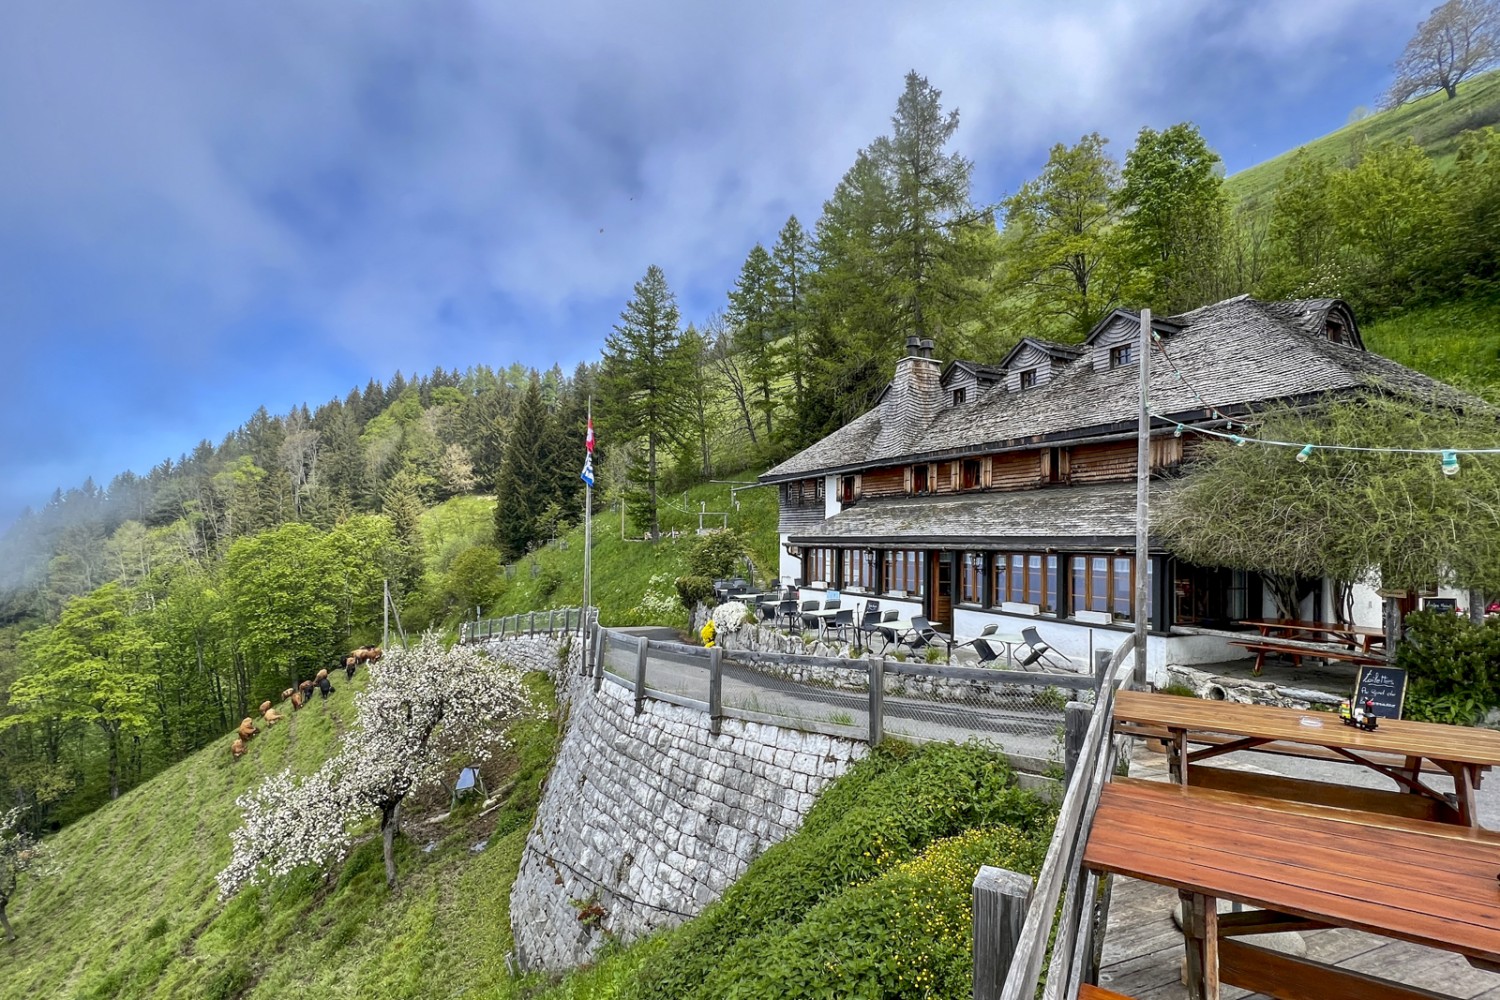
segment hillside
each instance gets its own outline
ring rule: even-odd
[[[363,685],[358,676],[326,702],[317,701],[255,739],[243,760],[231,761],[227,736],[48,839],[62,871],[52,879],[24,880],[10,916],[20,938],[7,948],[0,997],[107,998],[427,997],[501,982],[508,937],[508,894],[540,786],[553,757],[558,726],[551,718],[517,727],[515,749],[485,767],[491,790],[515,783],[506,804],[484,817],[470,804],[444,822],[421,822],[448,809],[445,795],[429,795],[412,810],[398,861],[404,883],[395,895],[385,887],[378,840],[354,850],[331,888],[312,875],[289,878],[267,891],[249,890],[226,906],[217,902],[214,875],[229,859],[229,834],[240,822],[235,798],[283,766],[305,774],[319,767],[353,714],[353,693]],[[543,704],[551,700],[546,679],[531,678],[528,685]]]
[[[1440,170],[1452,162],[1461,132],[1500,123],[1500,71],[1494,71],[1463,82],[1454,101],[1439,92],[1392,109],[1376,112],[1308,143],[1226,178],[1226,189],[1231,199],[1253,209],[1268,205],[1275,187],[1294,158],[1303,151],[1341,164],[1349,163],[1361,149],[1386,141],[1412,139],[1433,157]]]

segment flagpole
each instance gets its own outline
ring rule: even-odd
[[[583,600],[580,646],[583,658],[580,673],[590,669],[593,661],[591,646],[592,632],[590,625],[591,610],[592,506],[592,454],[594,444],[592,422],[592,396],[588,402],[588,428],[586,440],[586,465],[585,514],[584,563],[582,592]]]

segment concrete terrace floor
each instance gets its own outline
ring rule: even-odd
[[[1171,916],[1177,901],[1176,891],[1147,882],[1117,877],[1114,882],[1099,984],[1138,1000],[1186,1000],[1188,994],[1180,979],[1184,952],[1181,934]],[[1500,1000],[1500,975],[1476,969],[1454,954],[1343,928],[1301,933],[1309,958],[1455,997]],[[1132,776],[1152,780],[1167,780],[1166,756],[1145,751],[1139,740],[1129,769]],[[1495,828],[1494,818],[1500,811],[1500,782],[1499,778],[1480,789],[1481,815],[1484,826]],[[1338,769],[1322,774],[1323,780],[1352,780],[1360,771],[1380,781],[1373,773],[1348,765],[1312,765],[1320,769]],[[1269,758],[1240,754],[1221,758],[1222,765],[1251,770],[1268,770],[1246,763],[1247,758],[1261,762]],[[1227,998],[1262,996],[1226,986],[1221,994]]]

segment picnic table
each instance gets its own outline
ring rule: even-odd
[[[1169,767],[1174,783],[1196,784],[1415,818],[1478,826],[1474,796],[1486,771],[1500,763],[1500,732],[1382,718],[1376,730],[1367,731],[1343,724],[1335,714],[1123,690],[1116,698],[1114,714],[1115,730],[1136,735],[1154,735],[1168,740]],[[1362,788],[1204,766],[1212,758],[1239,751],[1291,754],[1343,761],[1368,768],[1396,783],[1396,790]],[[1453,779],[1452,794],[1435,788],[1424,778],[1438,773]]]
[[[1375,646],[1385,647],[1385,635],[1382,630],[1369,627],[1289,619],[1249,619],[1240,623],[1256,627],[1262,636],[1267,638],[1300,639],[1316,642],[1335,642],[1369,654]]]
[[[1259,641],[1251,640],[1230,640],[1228,644],[1238,646],[1256,654],[1253,674],[1258,676],[1262,673],[1265,659],[1268,655],[1278,655],[1290,658],[1294,666],[1300,668],[1302,658],[1318,658],[1352,663],[1356,665],[1372,665],[1386,663],[1384,659],[1355,651],[1327,646],[1322,647],[1296,643],[1285,639],[1264,639]]]
[[[1358,997],[1364,1000],[1416,1000],[1440,995],[1245,943],[1239,939],[1263,933],[1345,927],[1458,953],[1477,967],[1494,970],[1500,961],[1500,888],[1496,888],[1500,836],[1492,832],[1197,787],[1117,778],[1104,787],[1083,855],[1083,864],[1093,871],[1122,875],[1176,888],[1182,900],[1189,994],[1195,1000],[1218,1000],[1221,983],[1288,1000]],[[1220,914],[1218,899],[1236,900],[1260,909]]]

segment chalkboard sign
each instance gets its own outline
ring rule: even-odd
[[[1423,605],[1424,610],[1448,614],[1454,614],[1457,609],[1457,601],[1453,598],[1435,598],[1424,598]]]
[[[1360,667],[1357,674],[1354,700],[1356,704],[1363,705],[1367,699],[1373,701],[1373,712],[1380,719],[1400,719],[1403,707],[1407,678],[1405,669],[1380,665],[1366,665]]]

